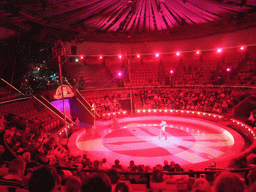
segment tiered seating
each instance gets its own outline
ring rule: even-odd
[[[126,83],[125,86],[150,86],[154,85],[158,78],[158,66],[156,63],[152,63],[148,62],[149,63],[144,63],[143,65],[133,66],[134,67],[131,71],[131,79],[130,83]]]
[[[28,99],[22,100],[9,103],[2,104],[0,107],[0,115],[5,115],[10,114],[10,113],[18,116],[19,117],[29,120],[30,122],[34,122],[39,121],[41,124],[44,131],[49,132],[54,129],[58,128],[61,124],[61,123],[60,119],[56,116],[53,115],[47,110],[42,106],[37,103],[34,99],[30,98]]]

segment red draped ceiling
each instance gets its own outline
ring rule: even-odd
[[[179,26],[205,23],[206,22],[229,18],[233,16],[238,17],[242,12],[247,14],[255,10],[256,6],[256,0],[39,0],[13,0],[12,3],[21,12],[32,16],[36,18],[40,18],[40,22],[53,23],[88,30],[110,32],[116,31],[121,32],[125,32],[134,31],[138,32],[164,30],[173,28]]]

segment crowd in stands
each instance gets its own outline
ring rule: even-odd
[[[53,191],[78,192],[89,191],[110,191],[127,192],[135,190],[135,184],[147,185],[149,178],[150,188],[145,187],[144,191],[161,191],[164,187],[168,192],[168,187],[173,187],[173,183],[177,187],[176,191],[208,192],[245,191],[256,191],[256,149],[244,156],[231,162],[230,168],[253,168],[245,178],[243,174],[224,171],[219,171],[215,173],[213,178],[208,175],[201,175],[201,178],[197,178],[194,174],[189,175],[170,175],[170,173],[177,173],[191,170],[184,170],[177,162],[165,160],[162,164],[158,164],[153,167],[147,165],[139,164],[131,160],[129,165],[121,165],[118,159],[113,162],[113,166],[106,166],[107,159],[95,160],[88,158],[86,154],[79,156],[74,156],[65,148],[59,143],[57,138],[52,138],[50,133],[45,132],[40,125],[40,120],[33,121],[33,123],[11,114],[5,116],[1,116],[1,133],[5,133],[3,137],[5,142],[0,143],[0,191],[28,191],[34,192]],[[235,106],[250,94],[246,91],[241,89],[172,89],[161,89],[154,88],[150,89],[144,89],[133,92],[138,101],[134,101],[137,107],[157,109],[158,108],[179,109],[200,111],[216,113],[231,113]],[[101,114],[109,112],[120,111],[121,107],[116,95],[110,96],[89,100],[90,104],[95,106],[97,113]],[[7,149],[13,152],[13,160],[7,159],[5,153]],[[256,110],[248,119],[255,125]],[[150,177],[146,176],[150,173]]]
[[[41,192],[53,192],[57,191],[64,192],[121,192],[144,191],[157,191],[200,192],[254,192],[256,189],[256,169],[249,170],[249,173],[245,179],[238,173],[234,173],[227,171],[216,171],[213,177],[206,174],[201,174],[200,177],[196,177],[193,173],[186,175],[173,175],[167,174],[173,172],[180,172],[184,171],[179,165],[171,161],[170,166],[166,160],[163,165],[159,164],[152,168],[148,166],[138,165],[131,161],[129,166],[123,166],[119,164],[119,160],[116,160],[112,167],[105,167],[103,161],[96,160],[92,162],[84,154],[84,158],[78,157],[79,161],[75,159],[73,166],[78,169],[62,169],[56,168],[56,165],[44,164],[35,164],[32,166],[21,156],[20,156],[13,160],[1,165],[0,190],[5,191]],[[246,178],[249,182],[244,182]],[[150,176],[146,174],[150,172]],[[142,173],[140,174],[133,174],[135,173]]]
[[[111,96],[108,95],[104,95],[106,96],[100,98],[94,99],[89,100],[90,105],[95,109],[97,114],[100,116],[105,113],[113,112],[117,112],[122,111],[121,106],[115,94]]]
[[[90,159],[86,154],[75,156],[71,155],[69,151],[60,144],[56,138],[51,138],[50,134],[42,131],[39,135],[32,133],[28,123],[24,129],[19,125],[8,124],[11,126],[5,126],[4,132],[4,136],[7,146],[0,145],[0,191],[5,191],[12,190],[28,192],[45,192],[49,191],[74,192],[107,191],[111,192],[116,191],[124,192],[135,191],[154,191],[165,190],[201,192],[224,192],[228,191],[241,192],[251,192],[256,190],[256,150],[237,161],[230,167],[243,168],[253,168],[246,177],[243,173],[233,173],[226,171],[218,171],[213,175],[201,174],[199,178],[194,174],[192,170],[184,170],[179,164],[172,161],[165,160],[162,164],[157,164],[153,167],[147,165],[139,164],[131,160],[129,165],[122,165],[118,159],[114,161],[112,166],[108,166],[106,162],[106,158],[99,160]],[[7,160],[4,154],[10,147],[13,152],[13,160]],[[192,174],[182,175],[183,174],[172,175],[169,173],[178,173],[188,171]]]
[[[136,92],[135,95],[138,99],[137,108],[140,107],[144,109],[173,109],[192,110],[205,112],[216,113],[231,113],[234,108],[234,106],[244,99],[247,96],[251,94],[241,89],[225,89],[219,88],[217,89],[143,89]]]

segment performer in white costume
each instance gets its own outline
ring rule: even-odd
[[[164,135],[165,139],[166,140],[167,140],[167,136],[165,132],[165,128],[167,127],[167,123],[164,121],[162,121],[160,125],[161,128],[159,136],[159,141]]]

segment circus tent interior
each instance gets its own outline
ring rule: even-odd
[[[0,86],[1,144],[5,150],[0,156],[1,161],[8,163],[19,157],[36,166],[30,169],[34,172],[39,165],[55,167],[60,176],[66,169],[73,177],[78,170],[89,178],[89,172],[97,173],[102,172],[108,174],[110,169],[117,168],[121,180],[129,182],[133,191],[145,191],[152,189],[167,191],[179,191],[179,187],[189,192],[188,178],[205,178],[212,188],[216,187],[217,176],[220,171],[224,170],[236,175],[242,181],[244,188],[249,190],[254,186],[249,173],[255,171],[256,157],[256,72],[256,2],[251,0],[71,0],[2,0],[0,4]],[[154,180],[154,172],[159,169],[166,177],[159,183]],[[140,180],[133,175],[141,175]],[[81,179],[82,187],[86,183]],[[0,189],[5,185],[0,183]],[[29,153],[30,160],[26,159]]]

